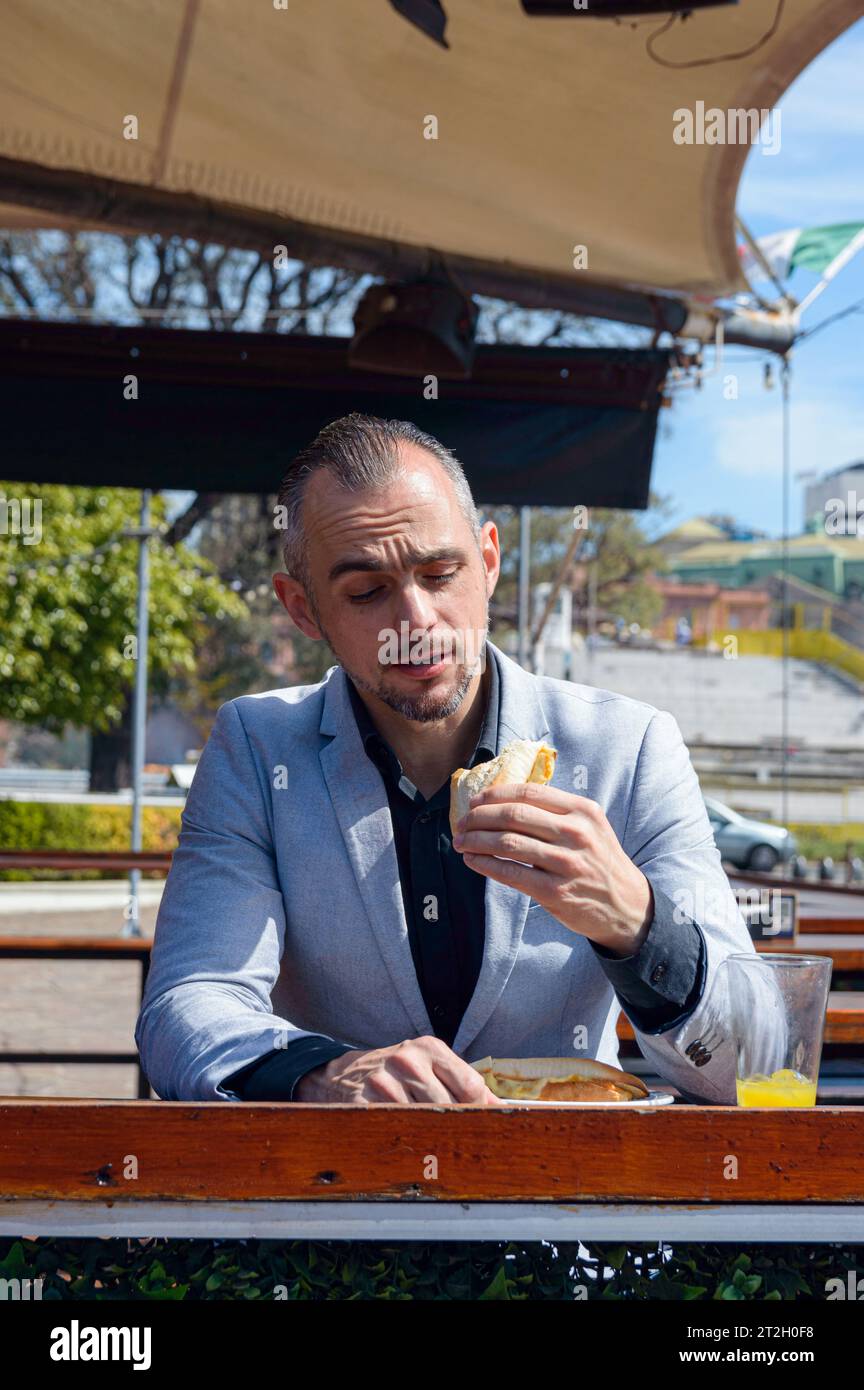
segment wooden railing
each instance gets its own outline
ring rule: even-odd
[[[152,943],[149,938],[96,938],[92,937],[4,936],[0,938],[0,959],[124,960],[140,963],[139,1008],[142,1000],[149,970]],[[137,1051],[123,1052],[1,1050],[0,1061],[11,1064],[37,1064],[54,1063],[135,1065],[137,1071],[137,1096],[146,1100],[150,1095],[150,1088]]]
[[[168,871],[173,857],[173,851],[84,851],[52,850],[0,850],[0,869],[100,870],[112,869],[123,872],[133,869]]]

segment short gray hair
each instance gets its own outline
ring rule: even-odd
[[[312,594],[307,540],[302,521],[303,500],[309,479],[314,472],[324,468],[346,489],[353,492],[379,488],[395,480],[402,469],[398,446],[403,443],[422,448],[435,458],[452,481],[459,506],[479,546],[481,522],[464,469],[454,454],[438,440],[407,421],[384,419],[355,412],[332,422],[323,428],[315,439],[297,455],[282,481],[277,501],[278,514],[284,526],[282,549],[285,572],[303,584],[308,597],[314,601]]]

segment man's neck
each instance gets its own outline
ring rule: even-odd
[[[425,798],[432,796],[456,768],[465,764],[473,751],[482,728],[488,702],[491,679],[490,663],[493,658],[488,653],[483,672],[474,678],[457,711],[443,720],[425,723],[411,720],[391,708],[377,697],[362,690],[357,691],[378,731],[394,751],[404,771]]]

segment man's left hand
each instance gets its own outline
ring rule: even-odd
[[[601,807],[592,800],[551,786],[530,783],[496,785],[471,798],[471,808],[460,824],[462,829],[453,842],[471,868],[501,883],[512,886],[533,898],[563,925],[622,957],[635,953],[647,935],[655,911],[650,883],[624,852]]]

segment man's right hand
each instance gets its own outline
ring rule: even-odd
[[[292,1099],[302,1102],[356,1104],[385,1103],[423,1103],[493,1105],[506,1104],[489,1089],[481,1075],[435,1035],[406,1040],[394,1046],[366,1051],[350,1051],[305,1074],[296,1084]]]

